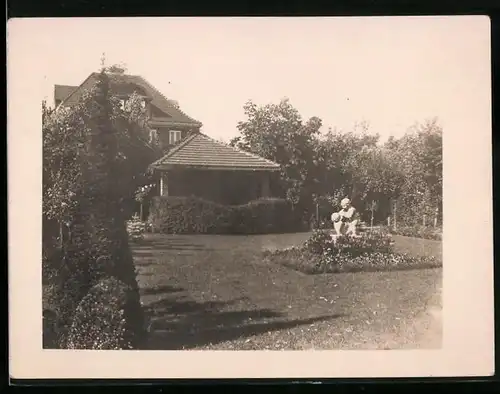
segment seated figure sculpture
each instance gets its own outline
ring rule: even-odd
[[[359,220],[359,215],[356,209],[351,205],[351,201],[347,198],[344,198],[341,202],[341,208],[338,212],[334,212],[331,217],[333,222],[335,231],[337,236],[344,235],[349,235],[357,237],[358,235],[356,231]]]

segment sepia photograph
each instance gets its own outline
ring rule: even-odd
[[[368,351],[387,356],[394,350],[441,352],[445,345],[444,316],[449,315],[443,294],[462,286],[476,304],[491,308],[481,321],[484,341],[492,339],[492,301],[485,299],[492,289],[492,271],[491,162],[489,103],[489,26],[487,18],[434,17],[369,17],[363,18],[190,18],[38,19],[10,23],[11,51],[16,51],[17,67],[32,64],[36,93],[18,88],[24,81],[12,82],[12,91],[37,103],[39,129],[30,131],[40,161],[33,164],[38,184],[40,233],[29,244],[21,242],[20,249],[38,249],[39,260],[29,264],[40,270],[36,293],[41,313],[32,313],[39,322],[31,329],[42,352],[82,350],[136,350],[140,355],[163,350],[197,355],[193,351],[267,351],[262,355],[300,351],[349,351],[344,354]],[[468,290],[460,282],[474,277],[458,273],[462,265],[480,267],[482,280]],[[472,178],[462,167],[485,175],[470,182],[466,194],[455,180]],[[478,128],[466,134],[454,126],[469,116]],[[464,141],[472,157],[450,147],[451,141]],[[485,251],[472,262],[459,247]],[[483,106],[471,107],[469,95],[481,97]],[[449,277],[456,285],[443,286]]]

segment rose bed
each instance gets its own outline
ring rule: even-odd
[[[307,274],[336,273],[345,272],[401,270],[431,268],[437,268],[442,266],[441,260],[433,256],[414,256],[408,253],[395,252],[393,248],[394,243],[390,234],[375,232],[362,233],[359,237],[339,236],[333,236],[330,230],[316,230],[304,244],[299,246],[280,250],[264,252],[264,259],[268,262],[285,266]]]

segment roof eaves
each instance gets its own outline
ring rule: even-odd
[[[267,166],[231,166],[209,165],[181,164],[182,163],[163,163],[153,168],[160,170],[170,170],[176,168],[196,169],[201,170],[210,170],[243,171],[267,171],[274,172],[279,170],[278,168]]]
[[[83,85],[87,83],[90,79],[94,77],[96,74],[97,73],[93,72],[75,89],[74,88],[73,92],[62,101],[61,102],[57,108],[64,106],[67,102],[74,94],[82,89]]]
[[[151,84],[144,78],[141,76],[137,76],[133,76],[138,79],[150,89],[153,91],[167,103],[168,108],[172,108],[180,113],[185,117],[190,120],[197,125],[201,127],[202,123],[186,114],[186,113],[179,108],[176,108],[171,105],[169,100],[168,100],[164,94]]]
[[[172,156],[175,152],[177,152],[197,136],[200,134],[196,133],[189,136],[187,137],[177,145],[175,146],[170,150],[162,157],[149,165],[150,168],[157,168],[162,165],[162,163]]]
[[[273,166],[277,168],[281,167],[280,166],[279,164],[273,161],[267,159],[263,157],[244,150],[243,150],[220,141],[218,141],[204,134],[200,133],[202,135],[218,144],[224,145],[239,152],[249,156],[257,159],[262,160]]]

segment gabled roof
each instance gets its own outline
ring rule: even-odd
[[[172,149],[162,158],[151,164],[151,168],[162,170],[172,169],[177,167],[205,169],[238,170],[261,170],[274,171],[280,168],[279,164],[261,157],[257,155],[249,153],[215,140],[202,133],[194,133]]]
[[[112,74],[112,81],[119,84],[123,83],[137,86],[145,90],[151,100],[151,104],[167,115],[166,122],[172,122],[178,124],[184,124],[197,127],[201,127],[202,123],[189,116],[179,109],[175,103],[169,100],[153,86],[142,77],[141,76],[124,74]],[[98,73],[92,73],[82,84],[75,89],[62,101],[61,106],[70,106],[76,104],[81,98],[84,92],[91,89],[97,82]]]
[[[68,97],[72,92],[78,88],[78,86],[59,85],[55,85],[54,88],[54,97],[55,101],[62,101]]]

